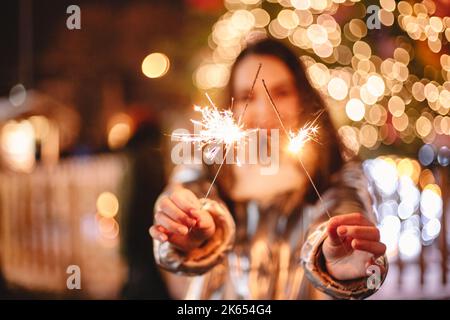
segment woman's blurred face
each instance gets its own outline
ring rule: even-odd
[[[287,67],[281,60],[274,56],[266,55],[249,55],[239,62],[236,68],[232,85],[232,90],[234,94],[235,103],[234,107],[238,115],[241,113],[249,95],[254,78],[260,63],[262,67],[247,108],[243,121],[246,127],[271,129],[274,128],[280,128],[279,122],[267,96],[261,80],[263,79],[276,105],[279,110],[286,129],[295,129],[299,125],[298,120],[301,112],[300,97],[292,74]]]

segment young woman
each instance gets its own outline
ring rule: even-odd
[[[295,130],[324,110],[318,121],[320,128],[320,143],[308,142],[299,156],[322,196],[320,201],[298,160],[281,150],[279,170],[274,174],[262,175],[260,164],[224,165],[213,193],[208,199],[202,199],[217,168],[185,166],[176,168],[165,192],[159,197],[154,209],[154,224],[149,231],[154,240],[154,252],[157,263],[164,269],[169,288],[175,298],[202,299],[285,299],[320,298],[319,292],[315,288],[335,298],[364,298],[376,291],[386,275],[385,245],[380,242],[380,237],[371,208],[371,199],[360,163],[355,160],[344,160],[345,151],[336,134],[323,101],[307,78],[305,68],[295,54],[280,42],[266,39],[249,45],[239,55],[233,66],[229,83],[229,94],[235,98],[235,110],[238,115],[251,95],[243,121],[247,128],[281,129],[261,81],[257,81],[252,92],[251,88],[256,70],[262,64],[259,78],[265,81],[286,128]],[[285,135],[280,130],[280,138]]]

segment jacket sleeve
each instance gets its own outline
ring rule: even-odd
[[[210,184],[203,180],[201,174],[201,169],[190,166],[180,166],[175,169],[168,187],[155,203],[155,211],[157,207],[159,199],[166,195],[173,185],[180,184],[194,192],[201,200],[204,210],[209,211],[216,225],[216,230],[213,236],[199,247],[186,253],[181,251],[167,241],[163,243],[155,239],[153,241],[153,250],[156,263],[165,270],[179,274],[192,276],[206,273],[221,262],[228,251],[232,249],[235,237],[235,224],[232,216],[224,203],[219,199],[213,190],[209,199],[202,198]]]
[[[386,256],[379,257],[375,262],[378,264],[370,269],[379,280],[374,283],[370,282],[373,278],[369,279],[372,275],[358,279],[341,281],[333,278],[327,271],[322,251],[322,245],[327,236],[326,231],[328,216],[327,211],[333,216],[348,213],[359,212],[365,214],[372,222],[376,223],[372,205],[373,201],[369,190],[369,186],[359,162],[347,162],[339,174],[333,177],[332,186],[322,197],[323,202],[319,201],[315,206],[314,210],[315,214],[314,221],[307,239],[302,247],[301,254],[301,263],[305,271],[307,277],[317,289],[337,299],[360,299],[368,297],[378,290],[386,277],[388,269],[388,262]]]

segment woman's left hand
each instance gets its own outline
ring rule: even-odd
[[[371,265],[375,264],[374,260],[385,253],[386,247],[380,240],[380,233],[376,226],[371,222],[361,213],[352,213],[336,216],[330,219],[327,229],[327,237],[322,245],[322,249],[326,262],[327,269],[331,276],[338,280],[348,280],[367,276],[367,268]]]

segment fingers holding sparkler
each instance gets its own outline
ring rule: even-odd
[[[303,149],[307,141],[313,140],[316,141],[315,138],[318,133],[318,129],[317,122],[323,111],[321,111],[311,123],[308,123],[299,130],[296,134],[291,131],[288,131],[284,124],[279,111],[266,85],[264,80],[262,80],[265,92],[284,132],[289,140],[288,150],[292,153],[296,155],[299,162],[304,172],[307,177],[328,217],[330,220],[332,217],[326,206],[320,193],[310,174],[298,153]],[[342,246],[346,254],[350,253],[340,238],[338,236],[338,240]]]
[[[287,130],[284,125],[279,112],[263,80],[263,84],[267,95],[272,106],[285,133],[289,140],[289,145],[288,150],[297,155],[298,160],[310,182],[315,192],[329,219],[327,231],[327,237],[322,246],[322,251],[327,262],[327,268],[330,273],[338,279],[350,279],[360,275],[365,274],[366,270],[358,270],[351,274],[348,273],[348,266],[345,261],[348,256],[350,263],[357,264],[359,252],[364,251],[373,255],[373,257],[379,257],[385,253],[386,247],[380,240],[380,235],[376,226],[360,213],[348,214],[332,217],[327,208],[323,200],[321,195],[298,153],[302,150],[306,142],[312,140],[316,141],[315,138],[318,133],[317,121],[323,111],[318,114],[314,120],[303,127],[295,134]]]
[[[152,237],[162,242],[168,241],[173,244],[181,250],[188,251],[198,246],[213,235],[215,231],[215,224],[211,214],[207,211],[201,209],[201,202],[192,191],[180,186],[175,188],[167,195],[160,198],[156,204],[154,220],[154,224],[149,231]]]

